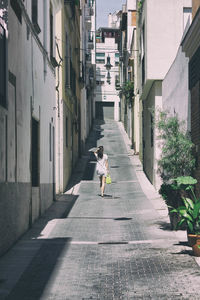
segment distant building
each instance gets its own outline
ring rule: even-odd
[[[122,87],[128,83],[132,82],[134,86],[136,79],[136,57],[137,53],[136,38],[136,0],[127,0],[126,3],[122,7],[121,22],[120,26],[121,32],[120,59],[120,86]],[[121,95],[120,103],[121,111],[120,109],[121,114],[120,118],[124,125],[126,131],[131,141],[136,154],[139,152],[139,110],[138,105],[139,99],[135,92],[134,88],[133,89],[132,94],[134,95],[131,99],[127,99],[125,95]]]
[[[119,105],[120,101],[118,93],[116,86],[119,81],[119,50],[118,50],[120,38],[120,33],[119,28],[116,28],[116,24],[118,21],[117,15],[115,12],[113,22],[110,14],[109,16],[109,23],[112,27],[105,27],[100,28],[96,33],[96,93],[94,105],[94,116],[98,119],[113,119],[117,121],[119,120]]]
[[[62,4],[62,8],[56,15],[56,29],[55,33],[56,39],[56,60],[60,63],[56,75],[56,157],[56,194],[62,193],[66,190],[72,171],[81,152],[81,146],[80,101],[81,96],[80,91],[81,82],[80,81],[80,11],[78,2],[72,1],[65,1]]]
[[[80,33],[81,37],[80,52],[80,61],[81,67],[80,71],[81,89],[81,147],[83,151],[85,143],[91,129],[93,121],[93,109],[94,97],[96,82],[95,78],[96,76],[96,68],[95,61],[96,43],[95,39],[96,25],[96,0],[91,0],[87,1],[83,0],[81,2],[81,12]]]

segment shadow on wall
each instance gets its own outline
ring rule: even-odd
[[[88,151],[92,148],[98,147],[97,146],[97,141],[103,137],[104,135],[102,134],[103,130],[101,126],[106,123],[102,120],[95,120],[93,125],[93,129],[91,131],[86,143],[85,151],[81,158],[78,161],[74,169],[72,174],[71,179],[66,189],[66,191],[70,191],[69,190],[74,188],[81,180],[93,180],[96,167],[96,160],[93,152]]]

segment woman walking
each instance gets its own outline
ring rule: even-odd
[[[97,161],[96,170],[98,177],[99,175],[100,183],[101,197],[105,196],[104,195],[104,193],[105,187],[106,177],[108,173],[108,158],[107,154],[104,154],[104,150],[103,146],[100,146],[94,153],[96,157]]]

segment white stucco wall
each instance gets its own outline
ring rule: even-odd
[[[105,53],[105,64],[102,64],[96,63],[96,79],[97,81],[101,80],[104,81],[104,84],[100,86],[96,85],[96,91],[95,102],[114,102],[114,118],[117,122],[119,119],[119,105],[120,99],[118,94],[119,94],[115,87],[115,76],[119,74],[119,66],[115,66],[115,53],[118,53],[117,45],[115,42],[115,38],[105,38],[105,42],[103,43],[97,43],[96,46],[96,52],[99,53]],[[109,85],[107,82],[107,71],[105,65],[107,62],[107,56],[111,57],[110,58],[110,62],[112,66],[110,72],[111,79],[111,83]]]
[[[31,7],[27,1],[25,4],[26,11],[22,14],[22,23],[20,23],[11,7],[8,10],[8,21],[9,25],[8,32],[8,72],[9,76],[8,85],[8,94],[7,101],[8,105],[5,109],[0,106],[0,116],[4,121],[0,125],[5,138],[4,145],[0,145],[0,153],[4,152],[0,159],[5,158],[8,164],[3,164],[4,170],[0,169],[0,196],[1,202],[0,221],[1,231],[0,236],[1,242],[0,249],[0,253],[4,251],[24,233],[33,221],[49,207],[53,200],[53,160],[50,162],[50,137],[49,128],[51,123],[52,128],[55,127],[55,77],[53,69],[50,63],[44,61],[44,53],[42,48],[43,40],[39,44],[33,32],[28,30],[31,20]],[[32,161],[32,132],[31,123],[32,117],[39,121],[39,145],[38,149],[39,163],[39,183],[37,187],[32,187],[31,177]],[[42,15],[43,9],[43,2],[38,2],[39,6],[38,9]],[[40,24],[41,31],[45,31],[44,23],[38,20]],[[53,130],[51,133],[51,149],[53,152]],[[39,39],[43,35],[38,35]],[[26,12],[28,16],[25,19]],[[45,50],[49,51],[49,47]]]
[[[182,48],[180,46],[177,55],[171,67],[165,77],[162,84],[163,109],[168,110],[172,114],[177,113],[180,119],[185,121],[185,124],[188,130],[190,130],[190,99],[188,81],[188,68],[189,58],[185,57],[185,53],[182,52]]]
[[[180,54],[176,57],[187,21],[191,13],[191,9],[192,1],[188,0],[182,0],[178,1],[170,0],[145,0],[142,11],[139,24],[138,46],[139,52],[138,75],[137,88],[144,103],[143,136],[143,140],[145,145],[144,154],[144,168],[149,178],[156,188],[159,188],[160,180],[157,174],[157,160],[159,157],[160,150],[157,143],[157,134],[155,129],[154,133],[155,135],[153,148],[149,143],[150,138],[149,125],[149,109],[155,109],[162,106],[162,80],[165,78],[163,85],[164,92],[163,93],[165,105],[170,106],[171,111],[175,109],[179,110],[182,102],[181,112],[183,119],[186,115],[188,98],[188,94],[183,96],[186,87],[185,78],[187,71],[185,67],[184,57]],[[145,72],[144,85],[142,85],[142,60],[144,56],[144,66]],[[177,104],[173,103],[174,99],[178,99]],[[172,67],[171,66],[176,58],[176,61]],[[183,77],[179,72],[183,72]],[[144,37],[142,34],[144,28]],[[144,40],[144,49],[142,46]]]
[[[128,10],[136,10],[136,0],[128,0],[126,1],[127,9]]]
[[[146,40],[145,44],[146,66],[146,78],[150,80],[163,79],[166,74],[176,55],[181,39],[184,29],[185,23],[184,8],[191,7],[191,0],[183,0],[179,1],[169,0],[146,0],[144,5],[145,9],[145,30]]]
[[[144,125],[143,132],[144,136],[143,137],[145,145],[144,149],[144,169],[149,179],[156,188],[158,189],[161,183],[159,175],[157,172],[157,160],[159,159],[161,151],[157,137],[158,134],[156,129],[154,127],[153,121],[152,116],[153,118],[153,112],[150,110],[155,107],[157,109],[162,109],[162,81],[155,81],[151,88],[149,95],[147,100],[144,101]],[[152,139],[150,138],[153,138],[153,145],[152,143]]]

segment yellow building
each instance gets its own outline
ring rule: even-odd
[[[56,76],[57,78],[57,84],[56,88],[57,92],[57,104],[56,108],[57,112],[56,153],[56,193],[61,193],[65,191],[73,168],[80,153],[80,72],[80,10],[78,1],[64,1],[64,3],[61,11],[56,14],[56,57],[58,64]]]

